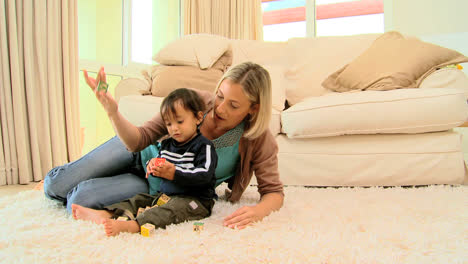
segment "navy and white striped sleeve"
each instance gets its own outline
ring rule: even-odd
[[[194,151],[195,156],[194,158],[193,167],[176,167],[176,169],[173,182],[181,186],[200,186],[209,184],[215,181],[215,171],[217,164],[217,156],[216,151],[213,145],[210,141],[206,140],[207,141],[201,141],[198,146],[197,151]]]

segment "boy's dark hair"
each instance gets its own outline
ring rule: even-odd
[[[160,107],[160,112],[163,119],[171,115],[175,115],[175,106],[176,102],[180,101],[181,105],[186,109],[191,111],[196,118],[198,116],[198,112],[204,112],[205,108],[205,104],[201,97],[194,91],[186,88],[178,88],[165,97]]]

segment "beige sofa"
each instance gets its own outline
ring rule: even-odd
[[[342,186],[380,186],[446,184],[463,184],[466,179],[464,158],[461,146],[462,140],[461,135],[451,129],[464,123],[468,117],[467,97],[468,93],[468,79],[462,70],[452,67],[433,68],[415,80],[418,88],[391,89],[387,91],[365,90],[354,90],[346,92],[333,92],[322,85],[323,81],[339,69],[355,60],[370,48],[380,34],[353,36],[291,39],[286,42],[270,42],[239,40],[232,40],[214,36],[204,36],[210,45],[192,36],[183,38],[168,46],[153,58],[165,65],[182,65],[209,69],[222,54],[232,55],[232,65],[246,61],[252,61],[260,64],[270,71],[273,90],[273,113],[270,129],[276,137],[279,147],[279,168],[282,181],[287,185]],[[161,96],[141,96],[141,90],[151,91],[151,71],[147,71],[146,78],[122,80],[116,88],[116,96],[119,101],[119,108],[123,115],[136,125],[140,125],[160,109]],[[183,54],[180,50],[190,49],[189,54]]]

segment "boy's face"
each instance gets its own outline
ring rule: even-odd
[[[170,114],[164,117],[165,124],[170,136],[179,143],[184,143],[190,140],[196,135],[197,127],[202,120],[203,113],[199,111],[199,115],[197,117],[190,111],[184,108],[178,100],[175,104],[175,111],[174,115]]]

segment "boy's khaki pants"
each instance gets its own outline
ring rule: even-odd
[[[115,218],[122,216],[126,216],[130,218],[130,220],[136,220],[140,226],[149,223],[155,225],[156,228],[165,228],[167,225],[180,223],[186,221],[203,219],[211,215],[211,212],[214,205],[214,200],[203,200],[195,197],[182,195],[176,195],[170,196],[170,200],[166,203],[160,206],[155,206],[162,193],[158,193],[155,195],[150,195],[145,193],[141,193],[131,198],[115,204],[103,208],[113,212]],[[145,209],[148,206],[153,207],[137,215],[138,209],[141,208]]]

